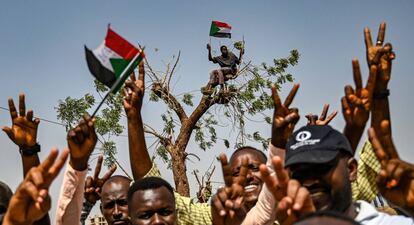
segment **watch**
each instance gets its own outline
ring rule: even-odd
[[[37,142],[34,146],[30,147],[20,147],[19,152],[20,150],[20,154],[22,154],[24,156],[32,156],[38,153],[39,151],[40,153],[40,149],[41,149],[39,144]]]

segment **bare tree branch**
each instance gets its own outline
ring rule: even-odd
[[[184,110],[182,106],[178,101],[168,90],[169,89],[164,86],[163,86],[159,83],[154,83],[152,89],[155,94],[159,97],[164,100],[164,101],[170,108],[174,110],[180,120],[181,124],[182,123],[189,118],[188,117]]]
[[[177,58],[173,67],[170,73],[169,78],[167,83],[167,87],[169,90],[171,78],[172,77],[176,67],[179,61],[180,57],[181,51],[179,51],[178,54]]]

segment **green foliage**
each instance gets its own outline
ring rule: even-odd
[[[108,168],[115,164],[116,160],[115,156],[117,153],[115,142],[111,141],[106,141],[102,143],[101,150],[105,156],[107,156],[104,161],[104,165],[108,167]]]
[[[174,131],[175,126],[172,114],[172,112],[169,108],[167,111],[167,114],[162,114],[161,117],[164,122],[164,127],[163,131],[168,134],[172,134]]]
[[[161,158],[163,162],[167,164],[168,168],[171,168],[172,165],[171,162],[167,149],[163,145],[159,145],[156,150],[157,155]]]
[[[123,110],[122,102],[123,96],[119,93],[115,95],[111,93],[102,107],[99,114],[94,117],[96,118],[95,127],[96,131],[101,144],[100,148],[106,157],[105,158],[105,165],[111,166],[116,160],[115,156],[117,152],[115,143],[111,139],[112,135],[118,136],[123,132],[124,128],[120,123]],[[67,97],[65,100],[59,100],[58,106],[55,108],[57,112],[57,118],[66,125],[66,129],[68,130],[76,126],[82,119],[83,114],[88,111],[92,111],[96,107],[98,102],[92,94],[88,93],[84,97],[78,98]],[[103,96],[110,89],[95,79],[95,88],[99,96]]]
[[[199,120],[195,129],[195,140],[198,144],[201,149],[206,150],[212,147],[215,142],[216,144],[217,140],[217,136],[216,132],[215,127],[218,123],[219,122],[215,119],[215,115],[212,114],[208,112]]]
[[[182,102],[187,105],[192,106],[193,106],[193,102],[192,100],[194,96],[193,95],[189,93],[185,93],[183,96]]]
[[[238,49],[239,50],[243,49],[244,48],[244,44],[243,41],[238,41],[233,44],[234,48]]]
[[[158,102],[159,101],[159,97],[152,91],[150,91],[150,95],[149,100],[154,102]]]
[[[67,131],[75,126],[76,123],[81,120],[83,115],[86,111],[88,109],[95,103],[95,99],[92,95],[88,94],[87,94],[83,97],[78,99],[70,97],[68,97],[64,100],[59,100],[58,106],[55,108],[57,111],[57,117],[60,121],[66,125],[66,129]]]

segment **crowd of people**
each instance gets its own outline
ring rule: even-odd
[[[68,160],[57,204],[54,225],[84,224],[93,206],[98,202],[102,214],[109,225],[136,224],[214,224],[218,225],[301,224],[414,224],[414,165],[401,159],[393,143],[388,96],[392,62],[395,56],[390,43],[384,44],[385,22],[379,26],[377,41],[373,44],[369,28],[365,28],[366,57],[369,73],[366,86],[362,85],[362,77],[358,60],[352,60],[355,87],[345,85],[345,93],[342,99],[342,113],[346,123],[342,133],[328,124],[338,113],[328,114],[329,105],[325,105],[320,116],[307,115],[308,124],[295,130],[295,126],[300,117],[298,108],[290,108],[300,84],[295,84],[283,103],[275,87],[271,90],[274,102],[274,112],[268,156],[254,147],[246,146],[236,149],[229,159],[224,153],[219,156],[223,171],[224,187],[218,189],[209,203],[196,203],[191,198],[180,195],[161,175],[156,164],[152,161],[146,145],[141,111],[144,94],[144,64],[139,65],[137,79],[133,73],[125,83],[123,104],[127,115],[130,164],[133,178],[113,174],[117,166],[112,167],[101,177],[102,155],[98,159],[93,175],[87,177],[88,163],[97,141],[94,125],[95,119],[85,114],[82,121],[67,133],[68,148],[60,153],[52,148],[48,157],[40,162],[38,155],[40,147],[36,139],[39,120],[33,117],[33,110],[26,111],[24,94],[19,96],[19,105],[17,111],[13,99],[8,99],[12,125],[2,129],[19,148],[23,165],[24,179],[14,192],[4,183],[0,182],[0,209],[2,224],[9,225],[51,224],[48,212],[52,202],[47,190]],[[369,140],[364,144],[357,162],[355,155],[368,120],[371,122],[368,131]],[[381,204],[375,203],[378,198]]]

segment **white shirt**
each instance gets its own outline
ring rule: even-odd
[[[411,218],[403,216],[397,215],[388,215],[388,214],[377,211],[374,207],[367,202],[365,201],[359,200],[355,203],[358,211],[358,213],[355,219],[355,220],[363,225],[414,225],[414,220]]]

